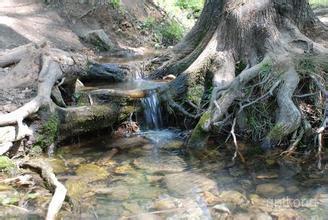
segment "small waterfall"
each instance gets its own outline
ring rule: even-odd
[[[154,129],[158,130],[158,129],[162,128],[162,120],[160,104],[159,97],[157,93],[156,92],[152,92],[149,96],[142,99],[141,100],[142,105],[144,109],[144,116],[146,124],[146,127],[149,129]]]

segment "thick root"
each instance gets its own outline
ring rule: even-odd
[[[271,149],[275,145],[281,140],[293,132],[298,129],[301,123],[301,114],[300,112],[292,100],[292,97],[298,85],[299,81],[299,77],[297,73],[294,68],[295,67],[290,67],[288,71],[283,75],[283,83],[278,92],[277,96],[277,101],[279,109],[278,110],[278,118],[275,125],[264,140],[261,146],[264,149]]]

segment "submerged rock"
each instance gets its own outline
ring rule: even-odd
[[[98,166],[94,164],[82,164],[84,165],[80,165],[76,171],[76,174],[82,178],[85,179],[90,182],[100,180],[106,179],[109,175],[108,170],[107,172],[106,168]]]
[[[185,169],[187,165],[183,159],[177,156],[162,156],[159,158],[144,157],[136,159],[133,161],[133,165],[140,169],[142,169],[150,173],[172,173],[181,172]]]
[[[238,205],[245,204],[247,203],[247,199],[246,196],[241,193],[240,192],[231,190],[232,191],[223,191],[219,196],[219,197],[222,202],[228,203],[232,203]]]
[[[68,179],[65,184],[65,187],[66,185],[68,195],[73,199],[79,201],[81,198],[82,200],[83,195],[88,192],[88,187],[87,183],[80,179]]]
[[[69,169],[66,166],[65,162],[63,160],[55,158],[52,158],[48,159],[48,161],[53,170],[55,174],[63,173],[67,171]]]
[[[268,197],[274,197],[279,195],[285,192],[285,188],[278,184],[270,183],[265,183],[267,184],[263,184],[257,185],[256,189],[256,193],[257,193],[263,196]]]
[[[211,179],[207,178],[207,177],[202,175],[189,172],[182,172],[184,173],[171,174],[167,175],[164,177],[164,181],[166,184],[169,191],[178,195],[194,195],[198,193],[210,192],[215,195],[218,195],[218,192],[217,183]]]

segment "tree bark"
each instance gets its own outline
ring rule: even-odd
[[[223,127],[232,125],[232,120],[226,120],[232,116],[237,117],[243,110],[262,98],[255,97],[261,94],[245,94],[248,88],[258,91],[261,84],[268,85],[264,93],[276,97],[277,115],[275,123],[261,141],[263,149],[270,149],[294,132],[300,128],[302,115],[298,105],[292,98],[302,76],[296,71],[297,62],[296,58],[302,56],[315,56],[319,54],[327,57],[327,28],[315,17],[307,0],[265,0],[261,1],[251,0],[247,1],[241,0],[206,0],[202,14],[194,27],[185,37],[182,41],[173,48],[170,55],[164,55],[171,58],[163,63],[161,67],[149,76],[156,79],[166,74],[173,74],[178,77],[171,85],[173,96],[180,96],[194,85],[188,83],[188,79],[201,72],[211,71],[213,75],[212,82],[212,92],[210,105],[199,121],[192,134],[187,145],[190,151],[197,154],[205,152],[207,140],[213,130],[217,130]],[[264,74],[267,74],[267,82],[259,81]],[[241,63],[245,65],[242,70],[237,72],[237,67]],[[272,84],[279,85],[279,88],[274,87],[271,92]],[[276,114],[271,110],[272,115]],[[249,99],[254,97],[254,101]]]

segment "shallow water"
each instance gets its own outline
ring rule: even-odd
[[[74,210],[61,212],[61,216],[65,219],[77,218],[86,219],[227,219],[246,219],[250,218],[259,219],[269,219],[273,218],[284,219],[301,218],[308,219],[325,219],[328,214],[328,197],[327,176],[316,177],[303,171],[296,166],[287,163],[268,160],[251,161],[247,168],[237,162],[234,166],[231,162],[231,153],[220,152],[220,156],[210,156],[207,160],[199,161],[186,156],[181,148],[182,142],[179,131],[174,130],[150,131],[139,134],[149,139],[149,144],[128,150],[122,151],[115,155],[112,159],[108,159],[108,150],[106,150],[106,143],[90,142],[82,147],[67,146],[60,149],[57,154],[58,159],[64,161],[65,170],[57,172],[58,178],[67,185],[74,205]]]

